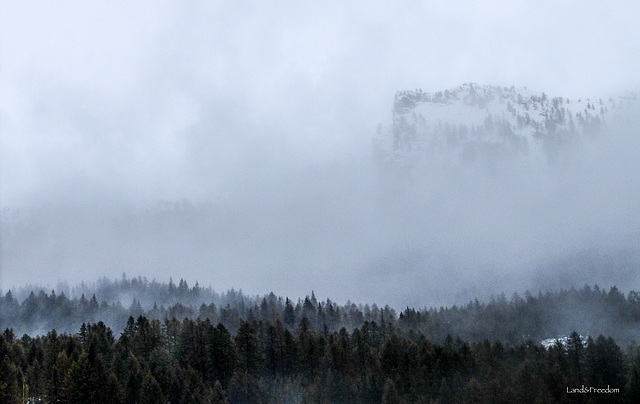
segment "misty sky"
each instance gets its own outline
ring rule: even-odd
[[[373,163],[371,141],[378,123],[390,124],[394,91],[419,88],[432,93],[468,82],[523,87],[560,96],[606,96],[640,88],[640,37],[637,26],[640,4],[635,1],[491,1],[299,2],[274,6],[266,2],[170,1],[49,2],[0,0],[0,207],[30,209],[24,234],[4,233],[0,289],[31,282],[90,281],[100,276],[141,275],[165,280],[183,277],[222,289],[237,287],[252,293],[307,294],[380,303],[424,305],[450,301],[479,293],[483,280],[506,292],[561,283],[636,282],[629,269],[640,261],[635,244],[638,228],[637,162],[630,153],[617,154],[639,144],[624,137],[606,144],[579,164],[551,178],[464,179],[452,184],[435,177],[410,192],[379,173]],[[179,213],[161,223],[144,209],[157,208],[159,201],[181,201],[187,199],[199,213]],[[573,282],[568,280],[589,261],[593,267],[611,261],[623,263]],[[550,278],[559,261],[568,272]]]

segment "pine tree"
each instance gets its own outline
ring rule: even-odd
[[[586,363],[588,380],[591,385],[598,387],[603,387],[610,386],[620,388],[625,384],[625,369],[624,356],[620,348],[611,337],[606,338],[601,334],[595,341],[591,340],[586,349]]]
[[[66,352],[62,351],[57,354],[57,358],[53,362],[49,371],[49,376],[46,391],[47,397],[54,402],[57,400],[63,400],[63,392],[67,384],[68,373],[71,363],[67,357]],[[53,352],[49,353],[53,355]],[[54,347],[50,347],[50,349]]]
[[[576,386],[581,386],[584,382],[584,376],[585,348],[582,340],[579,334],[574,330],[570,335],[567,342],[567,353],[569,361],[569,365],[570,373]]]
[[[207,366],[209,373],[208,378],[209,382],[219,381],[223,387],[227,387],[235,368],[236,360],[236,355],[230,333],[221,322],[216,327],[212,327],[207,330],[206,354]]]
[[[283,314],[283,320],[284,324],[288,326],[291,329],[293,329],[296,322],[294,309],[289,299],[287,298],[286,297],[285,308]]]
[[[322,355],[318,340],[315,334],[311,331],[309,322],[307,318],[303,317],[298,325],[297,332],[297,357],[300,370],[302,375],[306,377],[311,381],[314,377]]]
[[[228,400],[227,399],[226,394],[222,387],[221,383],[218,381],[216,381],[213,386],[211,404],[229,404]]]
[[[133,353],[129,352],[129,355],[127,360],[128,364],[127,369],[128,370],[125,391],[126,402],[130,404],[135,404],[139,399],[140,391],[143,380],[143,375],[141,365],[140,363]]]
[[[255,328],[253,325],[243,320],[240,320],[239,328],[235,338],[234,337],[237,355],[237,364],[240,371],[252,376],[260,376],[262,373],[263,365],[261,348],[257,336]]]
[[[0,402],[9,404],[18,403],[20,398],[18,383],[18,368],[10,361],[8,357],[4,357],[0,356]]]
[[[160,386],[154,377],[148,372],[146,372],[142,380],[140,390],[139,399],[138,403],[143,404],[155,404],[167,402],[164,396]]]
[[[69,368],[67,382],[64,387],[64,398],[63,402],[74,403],[84,403],[95,402],[94,399],[97,395],[92,384],[91,375],[91,368],[87,353],[83,351],[77,361],[73,361]]]

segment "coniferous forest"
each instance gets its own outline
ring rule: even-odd
[[[296,301],[274,295],[246,296],[240,291],[214,292],[211,287],[191,286],[185,281],[162,283],[123,276],[122,280],[106,280],[48,292],[32,288],[10,291],[0,297],[0,395],[0,403],[42,402],[67,403],[463,403],[640,402],[640,348],[635,344],[640,331],[640,294],[630,291],[626,296],[615,287],[605,290],[597,286],[507,297],[500,295],[485,303],[475,300],[461,306],[421,309],[407,308],[399,313],[387,306],[346,304],[318,300],[314,293]]]
[[[0,1],[0,404],[455,404],[640,403],[640,33],[638,1],[206,1]]]

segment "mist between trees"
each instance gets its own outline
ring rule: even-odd
[[[527,292],[521,297],[516,293],[507,298],[504,293],[483,301],[475,299],[464,304],[445,307],[419,308],[408,307],[400,312],[387,305],[381,307],[376,304],[337,303],[329,299],[319,300],[313,292],[304,298],[291,299],[271,293],[263,296],[247,296],[240,289],[217,293],[211,286],[203,287],[196,282],[192,287],[182,278],[178,283],[151,281],[141,277],[127,278],[123,275],[122,279],[111,280],[104,278],[92,284],[83,283],[72,288],[62,284],[63,291],[24,288],[7,292],[0,300],[0,328],[13,328],[16,335],[28,334],[33,335],[44,334],[55,328],[58,332],[75,333],[83,323],[103,322],[117,333],[123,330],[129,317],[137,318],[142,315],[151,320],[208,318],[214,325],[221,321],[231,333],[237,332],[239,320],[274,322],[280,320],[292,332],[305,317],[310,329],[336,331],[343,327],[348,331],[361,327],[364,322],[389,323],[402,329],[420,332],[431,340],[441,344],[449,333],[470,341],[490,340],[512,345],[530,340],[534,341],[565,336],[574,331],[587,336],[607,335],[626,345],[634,341],[640,333],[640,293],[631,290],[626,296],[615,287],[605,290],[597,286],[549,291],[535,295]]]
[[[567,389],[585,386],[620,389],[616,395],[589,397],[597,402],[635,402],[640,396],[640,351],[635,342],[640,326],[640,293],[630,292],[626,297],[614,287],[607,291],[595,286],[507,298],[502,294],[487,302],[471,301],[467,305],[416,310],[410,307],[397,314],[392,308],[373,305],[340,304],[317,300],[314,293],[296,301],[272,295],[250,297],[237,290],[218,294],[209,287],[191,286],[185,281],[164,283],[124,277],[115,281],[106,280],[74,287],[69,295],[81,294],[69,300],[64,293],[21,290],[14,295],[26,298],[20,304],[10,290],[0,300],[2,327],[7,327],[0,337],[0,398],[3,403],[19,403],[24,390],[27,397],[52,402],[159,403],[291,403],[518,402],[574,402]],[[569,335],[546,349],[538,340],[549,335]],[[126,309],[119,301],[106,301],[135,296]]]

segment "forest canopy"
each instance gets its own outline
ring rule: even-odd
[[[6,292],[0,299],[2,335],[0,339],[0,402],[19,403],[23,395],[46,402],[69,402],[274,403],[278,402],[385,403],[422,402],[573,402],[570,390],[586,386],[613,391],[590,394],[591,400],[636,402],[640,394],[640,350],[635,343],[640,323],[640,295],[632,291],[626,296],[614,287],[607,291],[596,286],[509,297],[502,294],[485,303],[475,300],[460,306],[396,310],[387,306],[348,303],[343,305],[311,295],[296,301],[274,295],[246,296],[240,291],[215,292],[211,287],[189,286],[186,280],[165,283],[124,277],[120,280],[102,280],[58,292],[24,289]],[[544,338],[557,338],[554,343],[542,345]]]

